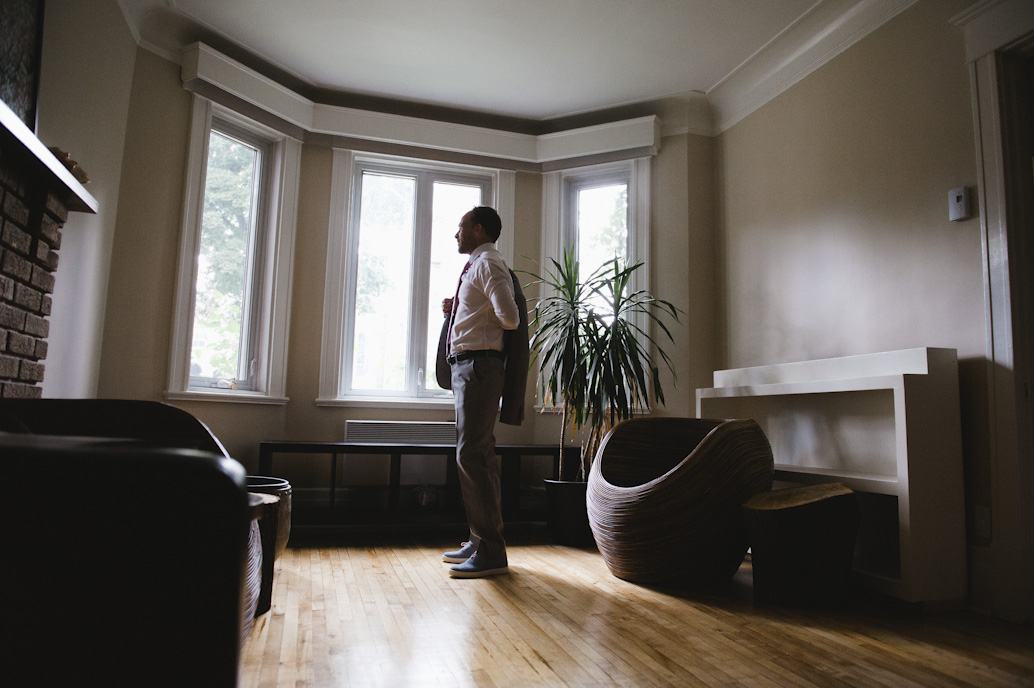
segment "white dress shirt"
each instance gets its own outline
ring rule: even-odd
[[[471,266],[462,277],[453,321],[449,354],[471,350],[503,350],[503,331],[516,329],[520,321],[509,270],[494,243],[488,242],[479,246],[471,252],[468,262]]]

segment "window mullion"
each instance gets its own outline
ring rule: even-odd
[[[429,296],[431,238],[433,209],[433,179],[429,173],[418,174],[417,195],[417,205],[414,223],[413,272],[412,295],[410,307],[411,324],[408,357],[408,365],[409,391],[418,395],[424,391],[425,342],[427,337],[428,321],[427,307]]]
[[[263,262],[264,252],[262,248],[265,241],[268,214],[266,210],[269,185],[268,162],[269,155],[267,150],[260,148],[253,175],[252,204],[251,210],[252,224],[249,234],[249,243],[246,249],[246,262],[245,291],[242,301],[243,321],[241,331],[240,356],[236,380],[241,386],[251,389],[255,389],[255,367],[253,363],[258,353],[257,345],[261,323],[261,286],[263,279]]]
[[[572,250],[575,261],[579,261],[578,248],[578,219],[579,199],[578,192],[580,187],[576,184],[569,184],[565,191],[563,199],[563,218],[561,226],[561,250]]]
[[[347,251],[348,261],[345,272],[346,277],[345,302],[352,305],[346,309],[345,321],[345,340],[344,363],[341,376],[341,389],[350,389],[352,385],[355,345],[356,319],[355,306],[357,295],[358,252],[362,204],[362,188],[365,170],[357,166],[355,177],[352,181],[353,189],[351,200],[354,208],[350,214],[351,220],[347,229],[347,237],[348,247]]]

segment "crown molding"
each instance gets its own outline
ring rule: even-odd
[[[982,0],[949,20],[952,24],[961,28],[963,32],[967,62],[973,62],[989,53],[1009,45],[1034,31],[1034,4],[1027,0]]]
[[[684,134],[716,136],[737,123],[911,5],[916,0],[818,0],[808,12],[744,62],[707,93],[689,92],[646,102],[615,106],[611,115],[626,118],[592,132],[574,128],[541,135],[467,123],[451,123],[433,118],[408,116],[316,102],[203,43],[190,44],[179,54],[171,54],[169,48],[147,43],[137,25],[144,20],[128,11],[127,0],[118,0],[139,46],[181,64],[183,82],[189,89],[200,82],[253,105],[307,132],[318,133],[513,160],[528,164],[556,163],[555,155],[585,156],[616,153],[620,144],[608,141],[607,134],[634,141],[623,150],[659,149],[660,137]],[[981,0],[953,20],[967,32],[967,54],[978,56],[982,26],[1003,23],[1020,35],[1030,23],[1030,0]],[[637,121],[640,115],[655,114],[661,127],[645,126]],[[566,118],[576,127],[591,118],[588,112],[583,116]],[[617,126],[631,121],[626,132]]]
[[[260,108],[307,131],[313,131],[314,108],[316,104],[308,99],[202,43],[198,42],[184,48],[181,63],[181,79],[185,84],[197,79],[217,87],[221,90]]]
[[[713,110],[714,135],[720,134],[792,86],[913,4],[917,0],[824,0],[747,60],[707,94]]]
[[[188,88],[200,81],[259,108],[308,132],[397,144],[539,164],[632,150],[654,154],[660,150],[661,126],[659,118],[652,115],[536,136],[487,128],[315,103],[202,43],[195,43],[184,49],[181,64],[181,79]]]
[[[652,149],[651,156],[660,150],[661,122],[657,116],[644,116],[643,117],[536,136],[536,162],[548,162],[646,147]]]
[[[439,150],[515,160],[536,162],[536,136],[466,125],[322,104],[316,104],[313,110],[313,121],[309,128],[313,132],[394,144],[411,145]]]

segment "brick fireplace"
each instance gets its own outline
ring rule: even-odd
[[[42,392],[51,306],[63,226],[70,212],[97,212],[97,203],[69,171],[35,136],[8,107],[0,103],[0,265],[0,398],[25,397],[40,397]]]

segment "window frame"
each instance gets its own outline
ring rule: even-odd
[[[641,261],[643,265],[632,278],[632,289],[647,289],[650,283],[649,257],[650,247],[650,157],[632,159],[578,168],[548,172],[543,175],[543,208],[541,269],[547,270],[551,259],[559,259],[565,247],[576,247],[576,195],[579,189],[615,182],[628,181],[628,210],[627,261],[630,266]]]
[[[627,165],[608,165],[576,173],[561,175],[562,185],[562,201],[563,214],[560,226],[560,245],[565,248],[574,249],[575,259],[579,261],[578,248],[578,195],[581,191],[604,186],[625,183],[627,190],[627,209],[626,225],[627,229],[625,255],[630,259],[636,252],[633,247],[634,242],[633,221],[633,195],[632,168]]]
[[[493,179],[487,175],[462,175],[450,169],[440,169],[427,166],[395,165],[381,160],[359,159],[354,165],[350,215],[351,223],[347,229],[349,254],[346,281],[345,345],[341,387],[343,394],[349,396],[374,396],[410,398],[452,398],[448,390],[426,389],[422,355],[429,328],[434,326],[427,321],[426,310],[422,307],[430,298],[428,277],[430,250],[430,238],[422,230],[430,223],[433,198],[433,185],[439,181],[460,183],[481,188],[482,199],[492,198]],[[352,388],[354,366],[356,323],[355,303],[357,294],[359,228],[363,177],[366,172],[415,179],[414,208],[414,240],[409,268],[413,276],[410,304],[405,389],[398,391],[356,389]]]
[[[422,307],[411,306],[409,358],[407,362],[407,389],[399,391],[351,390],[351,384],[359,230],[362,172],[369,171],[418,177],[416,221],[419,225],[421,214],[430,219],[433,182],[437,181],[469,183],[480,179],[482,184],[482,203],[496,208],[502,218],[504,230],[497,245],[508,264],[512,264],[514,172],[504,170],[430,161],[396,156],[362,153],[336,147],[333,152],[331,191],[331,214],[328,231],[327,265],[318,405],[429,408],[453,407],[451,391],[423,388],[418,357],[423,348],[415,346],[423,341],[432,324],[426,322]],[[429,296],[421,283],[410,304],[426,303]],[[420,260],[418,251],[425,248],[429,259],[429,245],[420,242],[414,249],[414,263]],[[422,275],[428,266],[421,266]]]
[[[212,116],[208,144],[214,132],[225,137],[255,148],[259,155],[256,177],[253,181],[251,216],[252,224],[245,256],[245,291],[242,304],[242,331],[240,349],[240,362],[234,378],[238,390],[253,391],[257,386],[256,376],[257,365],[247,362],[255,360],[261,348],[259,344],[262,315],[254,306],[262,292],[262,271],[255,268],[262,263],[268,242],[269,224],[268,220],[269,204],[263,197],[269,187],[273,164],[274,147],[272,142],[223,117]],[[188,389],[207,389],[218,388],[219,378],[191,375],[188,370]],[[199,220],[198,243],[199,248],[203,232],[203,216]],[[206,144],[205,164],[206,178],[202,188],[207,186],[208,148]],[[191,326],[193,335],[193,321],[196,314],[192,313]],[[192,302],[196,304],[196,286]],[[195,265],[195,285],[197,274]]]
[[[179,261],[176,286],[167,398],[258,403],[285,403],[287,349],[291,282],[298,199],[301,142],[195,94],[192,108]],[[250,144],[260,143],[265,150],[264,172],[256,198],[255,245],[249,256],[250,294],[244,316],[248,323],[247,343],[253,376],[235,389],[206,385],[207,378],[191,378],[190,371],[199,247],[201,235],[210,136],[213,129],[235,138],[244,138]]]
[[[626,180],[628,185],[627,265],[643,262],[630,281],[629,288],[634,291],[648,289],[650,284],[650,235],[651,157],[640,157],[619,161],[543,173],[542,249],[539,266],[542,271],[550,270],[552,259],[559,260],[565,247],[577,247],[576,222],[576,195],[579,189]],[[633,323],[645,332],[651,332],[650,321],[639,313]],[[536,397],[536,410],[544,410],[541,400]],[[551,290],[544,284],[542,297],[550,295]]]

